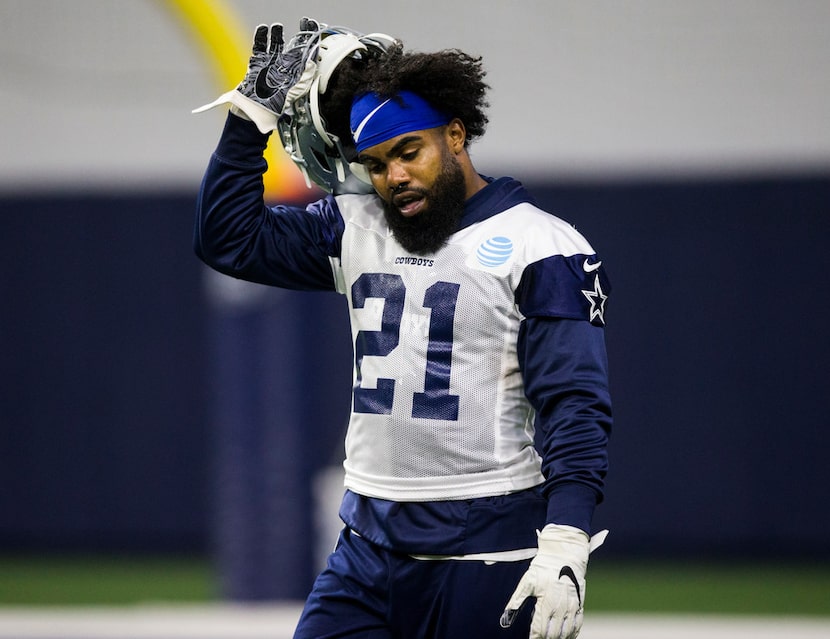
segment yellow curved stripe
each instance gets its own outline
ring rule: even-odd
[[[214,78],[218,94],[236,86],[244,76],[247,66],[254,27],[248,30],[243,29],[236,15],[228,3],[221,0],[160,0],[161,5],[169,10],[174,17],[188,30],[199,46]],[[269,167],[264,177],[265,199],[277,201],[307,201],[311,195],[300,172],[287,155],[279,143],[272,143],[278,136],[274,133],[265,152]]]

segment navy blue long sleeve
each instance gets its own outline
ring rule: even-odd
[[[546,477],[543,492],[548,499],[547,522],[571,525],[589,532],[595,506],[602,501],[605,478],[608,466],[607,445],[612,425],[610,392],[608,386],[608,368],[603,329],[581,320],[530,317],[525,320],[519,338],[518,351],[525,381],[525,392],[536,412],[537,440],[543,460],[543,473]]]
[[[229,114],[218,145],[205,172],[197,204],[197,216],[194,234],[194,251],[203,261],[218,271],[237,278],[284,288],[304,290],[334,290],[334,284],[329,257],[339,254],[339,239],[343,223],[331,198],[325,198],[306,208],[285,206],[268,207],[263,201],[264,189],[262,177],[268,167],[263,155],[269,136],[261,134],[253,123]]]

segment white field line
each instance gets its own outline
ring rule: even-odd
[[[775,616],[756,616],[682,615],[589,614],[585,619],[579,639],[778,639],[785,637],[795,639],[830,639],[830,617],[810,618]]]
[[[300,611],[300,603],[287,603],[274,605],[161,606],[149,605],[123,607],[67,608],[0,608],[0,639],[290,639]],[[589,613],[586,617],[580,639],[710,639],[779,639],[783,636],[801,639],[828,639],[830,635],[830,618],[768,617],[736,617],[705,615],[654,615]]]

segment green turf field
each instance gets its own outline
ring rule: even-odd
[[[588,572],[587,608],[598,611],[619,612],[627,611],[642,612],[802,615],[830,616],[830,565],[817,566],[774,564],[658,563],[647,564],[607,563],[595,561]]]
[[[0,605],[113,605],[148,602],[195,603],[211,601],[216,598],[215,579],[209,563],[202,559],[92,557],[42,558],[0,557]]]
[[[830,616],[830,566],[747,564],[738,565],[678,563],[614,563],[595,561],[589,570],[588,609],[599,612],[635,612],[757,614]],[[151,602],[174,603],[203,603],[217,600],[216,578],[209,562],[201,559],[77,557],[69,558],[20,558],[0,557],[0,606],[61,605],[114,605]]]

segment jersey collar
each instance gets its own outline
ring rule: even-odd
[[[496,178],[481,176],[489,183],[465,202],[465,209],[459,225],[459,230],[489,218],[521,203],[536,204],[535,200],[519,181],[509,177]]]

